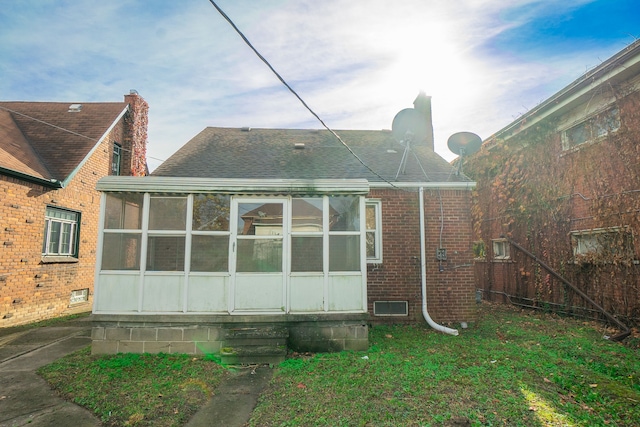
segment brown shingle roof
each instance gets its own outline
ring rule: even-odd
[[[64,181],[88,155],[105,133],[123,113],[127,107],[127,103],[83,103],[80,112],[69,112],[69,106],[73,103],[49,102],[0,102],[0,167],[41,179]]]
[[[208,127],[192,139],[154,171],[152,175],[165,176],[211,178],[286,179],[366,179],[372,182],[388,181],[409,182],[427,182],[468,181],[466,177],[457,175],[450,164],[423,144],[414,144],[407,158],[405,171],[396,178],[405,148],[394,140],[390,131],[352,130],[335,131],[343,140],[376,175],[356,159],[328,130],[271,129],[252,129],[248,131],[237,128],[226,128]],[[295,148],[296,144],[304,144],[304,148]]]

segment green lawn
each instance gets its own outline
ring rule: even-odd
[[[373,328],[370,332],[370,349],[366,351],[293,356],[276,368],[272,381],[262,395],[249,426],[628,426],[640,426],[640,352],[637,338],[629,338],[622,344],[602,339],[605,331],[597,324],[484,303],[480,308],[479,320],[455,337],[436,332],[426,326],[394,326]],[[99,414],[108,425],[180,425],[195,410],[182,402],[201,404],[228,372],[210,359],[168,355],[150,356],[123,355],[95,357],[84,351],[48,366],[40,372],[65,395]],[[203,368],[209,381],[200,383],[196,378],[203,378]]]

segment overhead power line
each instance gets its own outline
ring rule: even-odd
[[[268,61],[252,44],[248,39],[223,10],[216,4],[214,0],[209,0],[210,2],[227,22],[228,22],[245,43],[274,74],[280,81],[302,104],[321,124],[326,129],[368,170],[380,179],[394,187],[397,187],[395,185],[380,175],[370,167],[344,142],[340,136],[327,125],[325,123],[320,117],[285,80],[273,67]]]

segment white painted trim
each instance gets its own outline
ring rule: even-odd
[[[369,190],[369,182],[364,179],[330,179],[314,180],[292,179],[225,179],[151,176],[141,177],[117,176],[107,176],[98,181],[96,189],[100,191],[119,191],[165,193],[207,193],[211,192],[229,194],[329,194],[333,195],[344,194],[367,194]]]

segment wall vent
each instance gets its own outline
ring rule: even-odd
[[[374,316],[408,316],[408,301],[374,301]]]

